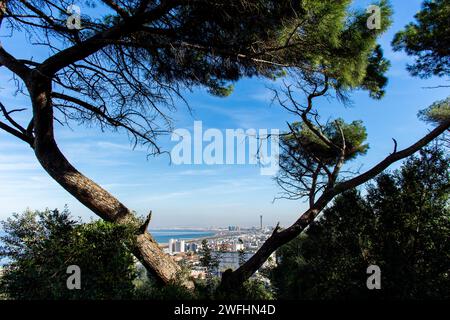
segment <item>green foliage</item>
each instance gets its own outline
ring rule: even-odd
[[[314,132],[304,123],[293,123],[292,128],[297,132],[282,137],[282,143],[285,147],[286,152],[291,154],[297,154],[296,158],[304,158],[316,157],[324,163],[328,165],[333,165],[338,161],[340,154],[339,148],[343,147],[343,138],[344,136],[346,149],[345,160],[351,160],[358,156],[366,153],[369,147],[365,142],[367,135],[366,130],[361,121],[354,121],[348,124],[341,119],[337,119],[336,121],[329,123],[321,129],[324,136],[333,144],[338,147],[338,149],[329,145]],[[290,162],[292,157],[288,156],[285,160]]]
[[[198,290],[196,287],[196,291],[192,291],[186,288],[176,281],[163,286],[159,285],[150,279],[145,279],[137,282],[135,291],[133,299],[140,300],[193,300],[199,298]]]
[[[450,211],[448,206],[450,181],[449,170],[450,158],[439,150],[434,148],[421,152],[419,157],[415,156],[410,158],[401,169],[391,174],[385,173],[378,177],[375,184],[369,187],[367,196],[363,197],[355,190],[347,192],[337,198],[332,206],[324,211],[323,217],[313,224],[306,233],[278,251],[279,264],[272,273],[272,280],[277,289],[277,296],[282,299],[365,299],[369,298],[392,299],[450,299]],[[368,266],[374,264],[381,268],[381,290],[368,290],[366,284],[367,276],[366,271]]]
[[[157,38],[144,33],[136,36],[137,49],[146,62],[151,62],[155,74],[150,75],[166,83],[178,83],[190,86],[202,85],[207,87],[210,93],[220,96],[227,96],[233,89],[229,84],[247,76],[261,76],[270,78],[283,76],[283,65],[296,66],[300,73],[307,73],[311,70],[324,70],[340,89],[362,88],[379,92],[385,83],[375,83],[376,77],[369,76],[371,85],[364,83],[370,67],[370,73],[383,70],[370,65],[381,62],[370,59],[376,47],[376,38],[390,26],[390,9],[385,0],[378,3],[382,9],[382,30],[369,30],[366,24],[368,16],[365,11],[352,13],[349,8],[352,0],[300,1],[235,1],[223,0],[212,3],[208,1],[196,1],[173,10],[171,18],[177,27],[176,32],[176,41],[171,41],[162,36]]]
[[[383,57],[383,52],[381,46],[378,45],[374,50],[369,57],[369,63],[366,72],[362,87],[369,91],[371,97],[375,99],[380,99],[384,97],[385,93],[384,88],[387,86],[388,80],[385,74],[388,70],[390,66],[390,62]]]
[[[275,298],[271,289],[261,281],[257,279],[251,279],[245,282],[241,287],[235,288],[230,292],[221,292],[217,290],[220,283],[220,277],[213,277],[205,281],[200,279],[195,280],[195,290],[189,290],[182,286],[180,282],[175,281],[165,286],[160,286],[150,279],[141,280],[136,283],[136,287],[134,299],[141,300],[146,300],[150,299],[155,300],[270,300]]]
[[[369,91],[372,98],[381,98],[384,94],[384,88],[387,83],[387,78],[383,75],[387,70],[390,64],[383,58],[382,51],[376,42],[378,36],[388,29],[391,24],[390,17],[391,19],[392,11],[387,1],[383,0],[373,4],[380,8],[381,14],[380,29],[370,30],[367,26],[369,15],[365,10],[348,13],[346,19],[343,20],[344,26],[335,47],[329,46],[331,48],[329,56],[324,57],[320,63],[324,66],[331,78],[335,79],[334,86],[338,91],[350,89],[361,88]],[[327,36],[325,29],[323,36]]]
[[[440,76],[450,75],[450,0],[425,0],[421,11],[417,13],[415,17],[416,21],[407,25],[405,29],[396,34],[392,43],[395,51],[404,50],[408,55],[415,56],[416,60],[413,65],[409,65],[408,68],[412,75],[426,78],[433,75]]]
[[[428,108],[419,112],[419,118],[427,122],[440,124],[441,123],[450,120],[450,96],[447,99],[435,102]]]
[[[248,279],[242,286],[234,288],[232,291],[222,292],[216,292],[215,299],[222,300],[250,300],[254,301],[259,300],[274,300],[274,295],[271,289],[265,283],[258,279]]]
[[[201,296],[207,297],[212,296],[215,290],[219,283],[219,279],[215,276],[218,271],[219,265],[220,253],[213,253],[206,239],[204,239],[201,244],[199,251],[200,258],[199,260],[202,267],[206,268],[206,280],[203,284],[200,280],[197,290]]]
[[[218,299],[218,297],[217,290],[220,284],[221,279],[217,276],[209,275],[208,274],[206,279],[199,279],[195,280],[195,288],[196,298],[198,299],[207,300],[211,300]]]
[[[66,208],[62,213],[57,210],[49,211],[27,211],[21,215],[17,214],[2,223],[6,235],[1,237],[3,244],[0,248],[0,257],[8,258],[0,284],[1,291],[13,299],[121,299],[132,297],[134,288],[133,281],[136,277],[136,271],[133,257],[125,245],[131,241],[131,231],[126,227],[102,221],[98,221],[86,224],[82,224],[71,219],[69,213]],[[69,276],[66,272],[69,265],[78,265],[81,270],[81,290],[68,290],[66,283]]]
[[[390,20],[392,13],[389,4],[383,0],[373,4],[380,6],[381,14],[380,29],[371,30],[366,26],[370,15],[364,10],[351,11],[349,7],[353,1],[345,0],[338,1],[332,0],[327,1],[303,1],[304,13],[302,10],[293,25],[298,28],[298,32],[293,34],[292,25],[287,25],[285,33],[279,40],[283,41],[286,37],[291,37],[292,44],[298,41],[302,45],[293,45],[284,52],[277,53],[285,58],[289,64],[294,65],[304,79],[311,79],[318,73],[327,76],[332,86],[340,95],[349,90],[358,89],[368,90],[371,97],[379,99],[384,95],[384,89],[387,84],[387,79],[384,75],[390,65],[383,56],[383,52],[377,44],[377,39],[391,24]]]
[[[270,288],[267,287],[265,283],[259,280],[255,279],[250,279],[244,283],[243,290],[236,295],[236,299],[255,300],[270,300],[274,299],[274,295]]]
[[[375,77],[369,76],[370,85],[365,84],[366,75],[380,69],[373,66],[376,61],[370,58],[376,48],[377,38],[390,26],[391,10],[386,0],[382,0],[375,4],[381,7],[381,30],[371,30],[367,28],[368,13],[364,10],[351,11],[352,0],[304,0],[300,1],[256,0],[198,0],[180,4],[150,23],[138,32],[123,37],[132,43],[126,46],[114,45],[108,47],[106,53],[96,53],[106,61],[113,60],[120,68],[131,67],[136,70],[145,66],[141,81],[157,84],[187,86],[204,86],[213,94],[226,97],[232,90],[231,84],[243,77],[261,76],[271,78],[283,76],[285,66],[295,66],[300,73],[308,73],[312,70],[323,70],[341,88],[365,88],[377,95],[384,85],[382,81],[375,85]],[[90,26],[81,30],[77,38],[67,37],[68,43],[86,39],[105,29],[123,23],[123,19],[117,15],[105,11],[94,24],[91,17],[83,15],[83,25]],[[123,1],[118,5],[127,12],[132,13],[139,7],[135,1]],[[22,5],[10,5],[12,13],[27,11]],[[37,28],[25,25],[25,31],[34,37]],[[54,22],[65,25],[65,19],[60,18]],[[157,4],[149,4],[149,10]],[[100,81],[106,88],[107,82]],[[133,61],[132,65],[125,64]]]
[[[234,89],[234,85],[230,85],[226,86],[211,86],[211,87],[208,92],[215,96],[220,97],[225,97],[230,96]]]
[[[207,269],[207,273],[210,277],[214,271],[216,271],[219,266],[219,259],[213,253],[206,239],[202,240],[201,246],[199,250],[200,259],[199,260],[201,264],[201,266],[205,267]]]

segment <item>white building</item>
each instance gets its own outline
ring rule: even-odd
[[[214,256],[219,257],[219,272],[222,272],[228,269],[236,270],[240,265],[240,263],[248,260],[253,254],[253,253],[246,252],[242,255],[238,252],[214,252]]]
[[[169,254],[173,254],[175,250],[175,244],[176,240],[174,239],[170,239],[169,242],[168,246],[168,250]]]
[[[232,247],[232,250],[235,251],[240,251],[245,249],[243,248],[245,248],[243,243],[235,242]]]
[[[170,239],[169,242],[169,246],[168,250],[169,254],[184,253],[185,251],[185,242],[184,240]]]
[[[175,252],[177,253],[181,253],[185,252],[185,241],[183,240],[179,240],[181,241],[176,241],[175,244]]]

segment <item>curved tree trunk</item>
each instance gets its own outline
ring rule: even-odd
[[[54,180],[84,205],[104,220],[120,224],[134,221],[134,215],[129,209],[108,192],[74,168],[61,152],[54,138],[53,119],[53,109],[51,99],[51,80],[42,75],[35,69],[26,83],[32,99],[34,131],[35,138],[33,147],[37,158],[42,166]],[[161,283],[167,283],[175,279],[180,269],[176,262],[163,252],[152,236],[146,230],[142,230],[136,237],[135,248],[130,248],[133,252],[151,274],[155,276]],[[185,286],[192,287],[192,283],[186,281]]]

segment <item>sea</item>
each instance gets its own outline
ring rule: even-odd
[[[214,235],[214,232],[202,230],[175,229],[158,229],[154,230],[148,230],[153,236],[158,243],[163,244],[168,243],[170,239],[187,240],[206,237],[210,237]]]
[[[158,243],[163,244],[168,243],[170,239],[187,240],[199,238],[208,237],[214,236],[215,233],[211,231],[191,229],[150,229],[149,231],[153,236]],[[5,233],[0,229],[0,236],[3,236]]]

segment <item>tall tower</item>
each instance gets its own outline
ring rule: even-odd
[[[263,215],[260,215],[260,230],[263,230]]]

